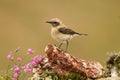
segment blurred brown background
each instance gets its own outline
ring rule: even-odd
[[[86,33],[90,35],[86,37],[77,37],[71,40],[70,43],[68,52],[73,55],[79,58],[96,61],[100,61],[101,63],[105,64],[104,61],[108,59],[106,53],[116,51],[116,52],[120,51],[120,35],[119,37],[120,31],[120,0],[0,0],[0,69],[5,69],[8,64],[8,62],[6,59],[8,52],[15,49],[19,46],[21,47],[21,54],[26,54],[26,49],[30,48],[34,49],[36,52],[35,56],[36,55],[40,53],[45,56],[44,49],[45,47],[48,43],[57,44],[59,43],[55,41],[51,38],[50,33],[50,25],[45,23],[45,21],[56,17],[62,20],[66,25],[80,33]]]

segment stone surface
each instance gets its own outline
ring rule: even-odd
[[[93,61],[89,61],[81,59],[78,59],[72,56],[68,53],[65,52],[57,47],[53,45],[50,44],[46,46],[45,50],[46,54],[46,58],[48,58],[48,63],[47,61],[44,65],[44,68],[48,68],[52,70],[61,75],[63,75],[71,72],[74,73],[78,73],[82,74],[81,73],[87,77],[92,78],[97,78],[103,75],[103,66],[98,62]]]

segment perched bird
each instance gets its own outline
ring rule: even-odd
[[[69,44],[69,40],[70,40],[75,36],[85,35],[85,36],[88,34],[81,34],[76,32],[71,29],[67,28],[67,26],[66,26],[61,22],[63,21],[61,21],[57,18],[53,18],[53,19],[46,21],[46,23],[50,23],[52,26],[51,30],[51,34],[52,38],[58,41],[59,43],[60,41],[59,49],[61,47],[63,43],[66,43],[67,44],[66,47],[65,51],[67,51],[67,49]]]

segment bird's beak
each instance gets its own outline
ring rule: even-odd
[[[46,23],[51,23],[51,21],[46,21]]]

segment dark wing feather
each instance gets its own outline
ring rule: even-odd
[[[60,30],[58,31],[64,34],[68,34],[72,35],[76,34],[80,35],[80,34],[72,30],[65,27],[60,28],[57,30]]]

